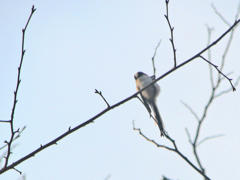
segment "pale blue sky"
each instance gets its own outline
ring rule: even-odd
[[[26,33],[25,44],[26,51],[22,68],[21,82],[14,122],[15,129],[27,126],[20,139],[15,142],[19,144],[10,159],[10,163],[15,161],[67,131],[68,127],[78,125],[105,109],[106,105],[99,95],[94,94],[94,89],[101,91],[111,106],[136,92],[133,75],[138,71],[142,71],[150,75],[153,73],[151,59],[158,41],[162,38],[162,42],[155,58],[158,77],[173,67],[173,59],[172,48],[169,40],[170,32],[165,17],[165,1],[67,1],[25,1],[0,1],[0,8],[0,88],[0,119],[9,119],[13,101],[13,92],[16,86],[17,70],[20,61],[22,30],[28,19],[33,3],[37,9],[32,18]],[[114,109],[98,119],[93,123],[68,136],[59,142],[57,146],[52,146],[19,165],[17,169],[23,172],[29,180],[56,179],[71,179],[102,180],[111,174],[110,180],[135,179],[143,180],[147,179],[158,180],[164,175],[172,179],[190,180],[194,179],[199,180],[204,179],[179,156],[165,149],[158,148],[141,137],[137,132],[132,130],[132,120],[135,120],[136,127],[140,128],[145,135],[161,144],[172,146],[168,140],[159,137],[159,131],[143,106],[138,100],[134,99]],[[180,151],[197,165],[184,129],[187,127],[193,137],[196,130],[197,122],[187,109],[181,104],[180,99],[187,103],[201,116],[210,94],[210,84],[208,64],[199,59],[192,62],[160,81],[161,93],[158,99],[158,104],[166,129],[171,137],[175,139]],[[215,100],[210,108],[200,133],[200,139],[217,134],[224,134],[226,136],[207,141],[198,148],[199,156],[208,176],[213,179],[237,179],[240,175],[239,134],[240,120],[240,92],[237,86],[237,92],[229,93]],[[212,2],[227,20],[232,24],[237,10],[238,1],[216,0],[211,1],[191,0],[180,1],[170,0],[169,7],[170,22],[174,27],[174,40],[177,51],[177,63],[180,64],[207,46],[207,32],[205,24],[215,28],[212,37],[214,41],[228,28],[214,12],[211,6]],[[240,36],[240,29],[237,29],[227,57],[224,73],[235,72],[231,76],[234,82],[240,74],[239,48]],[[216,65],[220,65],[222,54],[228,39],[227,35],[221,42],[212,48],[212,60]],[[9,124],[0,124],[0,143],[9,138]],[[0,180],[20,178],[18,172],[11,170],[0,176]],[[222,84],[218,92],[230,88],[229,82],[225,80]]]

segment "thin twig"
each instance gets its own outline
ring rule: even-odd
[[[109,109],[110,106],[106,100],[103,96],[101,92],[100,90],[100,92],[96,89],[95,88],[95,93],[100,95],[107,105]]]
[[[0,120],[0,122],[5,123],[10,123],[12,121],[10,120]]]
[[[223,91],[218,94],[217,94],[213,97],[216,98],[231,91],[232,89],[233,88],[229,88],[228,90]],[[235,87],[238,85],[240,78],[239,76],[238,78],[234,84]]]
[[[206,25],[208,32],[208,40],[207,45],[208,47],[211,42],[211,34],[214,29],[215,28],[211,28],[207,26],[209,25]],[[212,67],[209,63],[210,77],[211,87],[213,88],[214,87],[213,76]],[[208,52],[208,58],[211,63],[211,49],[209,49]]]
[[[2,159],[6,159],[6,155],[8,151],[7,150],[3,153],[2,154],[0,157],[0,164],[2,160]],[[16,148],[19,144],[20,143],[16,143],[12,145],[11,148],[12,150]]]
[[[171,36],[170,41],[172,45],[173,52],[174,58],[174,67],[175,69],[177,65],[176,60],[176,51],[174,43],[173,34],[174,27],[171,26],[168,13],[168,6],[169,0],[165,0],[166,6],[166,15],[164,15],[167,21],[171,32]]]
[[[25,130],[26,126],[25,126],[18,132],[17,136],[15,136],[12,142],[16,140],[16,139],[20,137],[21,133]],[[1,150],[7,146],[7,144],[3,145],[1,148],[0,146],[0,150]]]
[[[135,93],[129,97],[115,104],[104,110],[88,120],[81,124],[71,129],[68,129],[67,132],[64,133],[48,143],[42,146],[25,156],[8,166],[0,170],[0,174],[1,174],[11,169],[20,164],[26,160],[32,157],[36,154],[50,146],[56,144],[56,142],[60,140],[79,129],[93,122],[93,121],[109,111],[129,101],[134,98],[143,91],[147,88],[155,83],[160,80],[164,78],[168,75],[172,73],[181,67],[187,64],[198,57],[203,53],[213,46],[215,45],[227,34],[240,22],[240,19],[234,23],[228,30],[223,33],[220,37],[207,47],[202,50],[198,53],[175,68],[170,70],[152,82],[147,86],[143,88],[139,91]]]
[[[224,65],[226,56],[230,47],[233,37],[233,35],[235,31],[236,27],[234,28],[233,28],[230,34],[230,36],[225,50],[222,56],[222,63],[220,69],[222,72]],[[240,12],[240,1],[239,4],[236,15],[235,16],[235,22],[236,22],[239,16]],[[221,81],[220,74],[218,76],[218,82],[219,82]]]
[[[188,106],[185,102],[181,101],[180,101],[188,110],[189,108],[189,110],[195,117],[198,121],[200,121],[199,117],[197,115],[192,109],[192,108]]]
[[[11,153],[11,145],[13,141],[14,137],[14,136],[17,131],[14,132],[13,122],[14,116],[17,100],[17,95],[19,87],[21,80],[20,81],[20,76],[22,65],[23,59],[25,52],[24,45],[25,33],[27,29],[29,22],[32,16],[36,9],[35,10],[34,6],[33,4],[31,11],[31,13],[26,24],[24,29],[22,29],[22,52],[21,57],[20,64],[18,68],[18,72],[17,83],[16,88],[14,92],[14,99],[13,106],[12,110],[10,123],[11,129],[11,137],[8,143],[6,140],[7,147],[8,145],[8,150],[4,166],[3,167],[4,170],[7,167],[9,158]]]
[[[219,13],[213,3],[212,2],[211,6],[214,10],[217,15],[222,19],[224,23],[230,27],[231,26],[229,22]]]
[[[188,137],[189,143],[192,144],[191,137],[189,132],[187,128],[185,128],[186,133]]]
[[[227,79],[228,79],[228,80],[230,83],[232,87],[233,92],[234,91],[236,91],[236,89],[232,83],[231,81],[233,80],[229,78],[219,70],[217,65],[215,65],[206,59],[202,56],[200,56],[202,55],[198,56],[210,64],[221,74]]]
[[[204,169],[202,169],[202,171],[197,168],[193,163],[192,165],[192,162],[188,160],[188,158],[186,157],[179,151],[175,142],[175,140],[171,139],[170,136],[165,133],[166,138],[171,141],[175,148],[175,152],[179,155],[191,166],[199,173],[203,176],[206,178],[204,179],[210,180],[210,179],[209,177],[205,175]]]
[[[235,20],[237,20],[239,16],[240,12],[240,0],[239,2],[237,12],[235,16]]]
[[[193,143],[191,143],[191,144],[193,148],[194,154],[199,166],[204,173],[205,175],[205,171],[201,164],[197,153],[196,146],[197,141],[199,137],[199,134],[202,123],[203,122],[205,118],[209,107],[215,97],[215,93],[219,86],[222,80],[223,80],[220,75],[222,73],[218,73],[218,79],[216,85],[212,87],[212,90],[211,95],[207,104],[204,109],[203,115],[198,124],[197,129]],[[222,57],[222,63],[220,69],[220,71],[222,71],[224,66],[225,58],[231,43],[234,31],[236,27],[235,25],[229,32],[231,31],[229,40],[228,41],[227,45]],[[239,13],[239,8],[238,11],[236,15],[236,19],[235,23],[238,22],[237,20]],[[216,65],[214,65],[210,62],[208,61],[206,62],[210,63],[218,70]],[[223,77],[227,78],[230,82],[232,86],[230,79],[225,76]],[[202,58],[200,53],[199,57],[201,57]],[[232,88],[234,91],[233,85]],[[206,60],[205,57],[204,60]],[[211,43],[212,44],[215,42]],[[208,50],[210,49],[209,47]]]
[[[20,175],[23,173],[15,168],[12,168],[15,170],[20,173]]]
[[[226,136],[223,134],[219,134],[221,135],[218,135],[207,137],[202,140],[199,142],[198,143],[196,146],[197,147],[204,142],[210,139],[211,139],[219,137]]]
[[[202,172],[193,164],[189,161],[187,157],[186,157],[179,151],[175,142],[175,140],[171,139],[171,137],[167,134],[164,132],[165,137],[172,142],[172,143],[174,147],[175,148],[171,148],[167,146],[163,145],[161,145],[157,143],[153,140],[150,139],[142,133],[140,128],[135,128],[135,125],[133,120],[132,124],[133,122],[133,130],[138,131],[140,135],[146,139],[148,141],[152,143],[158,147],[167,149],[168,150],[172,151],[176,153],[181,157],[191,166],[198,172],[207,179],[210,180],[210,178],[209,178]]]
[[[154,54],[152,58],[153,69],[153,73],[155,77],[156,75],[156,71],[155,64],[155,60],[154,62],[157,50],[161,43],[161,38],[160,41],[159,40],[158,44],[155,49]]]
[[[146,139],[147,141],[151,142],[157,146],[158,147],[166,148],[167,149],[171,151],[175,151],[176,150],[167,146],[161,145],[156,142],[155,141],[150,139],[147,137],[142,133],[140,128],[135,128],[135,125],[133,120],[132,122],[133,126],[133,130],[138,131],[140,135]]]
[[[229,76],[233,74],[233,72],[230,72],[225,75],[228,76]],[[221,77],[220,81],[227,79],[225,77]]]

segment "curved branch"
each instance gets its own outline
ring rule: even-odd
[[[148,141],[154,144],[158,147],[167,149],[168,150],[172,151],[176,153],[181,157],[191,166],[199,173],[203,176],[208,180],[210,180],[210,178],[205,175],[204,172],[200,171],[191,161],[189,161],[187,157],[186,157],[179,151],[175,142],[175,140],[171,139],[171,137],[167,134],[164,132],[165,137],[172,142],[172,143],[174,147],[175,148],[171,148],[167,146],[163,145],[161,145],[157,143],[153,140],[150,139],[142,133],[140,128],[135,128],[134,121],[133,122],[133,130],[134,130],[138,131],[140,135],[146,139]]]
[[[204,142],[210,139],[211,139],[219,137],[226,136],[223,134],[219,134],[221,135],[218,135],[207,137],[200,141],[196,146],[198,146]]]

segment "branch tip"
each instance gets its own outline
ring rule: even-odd
[[[18,170],[14,167],[13,169],[20,173],[21,176],[22,172]]]

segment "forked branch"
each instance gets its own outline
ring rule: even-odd
[[[168,150],[172,151],[176,153],[181,157],[192,167],[205,178],[208,180],[210,180],[210,178],[208,177],[200,170],[190,161],[189,161],[187,157],[186,157],[179,151],[175,142],[176,141],[172,139],[168,134],[164,132],[165,137],[170,141],[171,141],[174,147],[175,148],[171,148],[167,146],[163,145],[161,145],[157,143],[153,140],[150,139],[142,133],[140,128],[135,128],[135,125],[133,120],[133,130],[138,131],[140,135],[146,139],[148,141],[152,143],[158,147],[167,149]]]
[[[109,107],[96,115],[83,123],[71,129],[72,128],[68,128],[68,130],[64,133],[58,137],[48,143],[44,145],[42,145],[38,148],[24,157],[18,160],[10,165],[6,166],[0,170],[0,174],[1,174],[9,170],[14,168],[21,163],[28,159],[32,157],[36,154],[50,146],[55,144],[62,139],[70,134],[83,127],[93,122],[93,121],[109,111],[129,101],[134,98],[140,93],[153,84],[162,79],[168,75],[172,73],[181,67],[185,65],[193,60],[197,58],[204,52],[210,48],[215,45],[227,34],[240,22],[240,20],[238,20],[225,32],[215,41],[207,47],[202,50],[191,58],[187,60],[181,64],[170,70],[161,76],[159,77],[147,86],[144,88],[125,99]],[[183,158],[185,158],[180,152],[179,155]],[[171,138],[168,135],[169,139]],[[188,162],[189,164],[192,162]],[[201,172],[200,170],[197,171]]]

